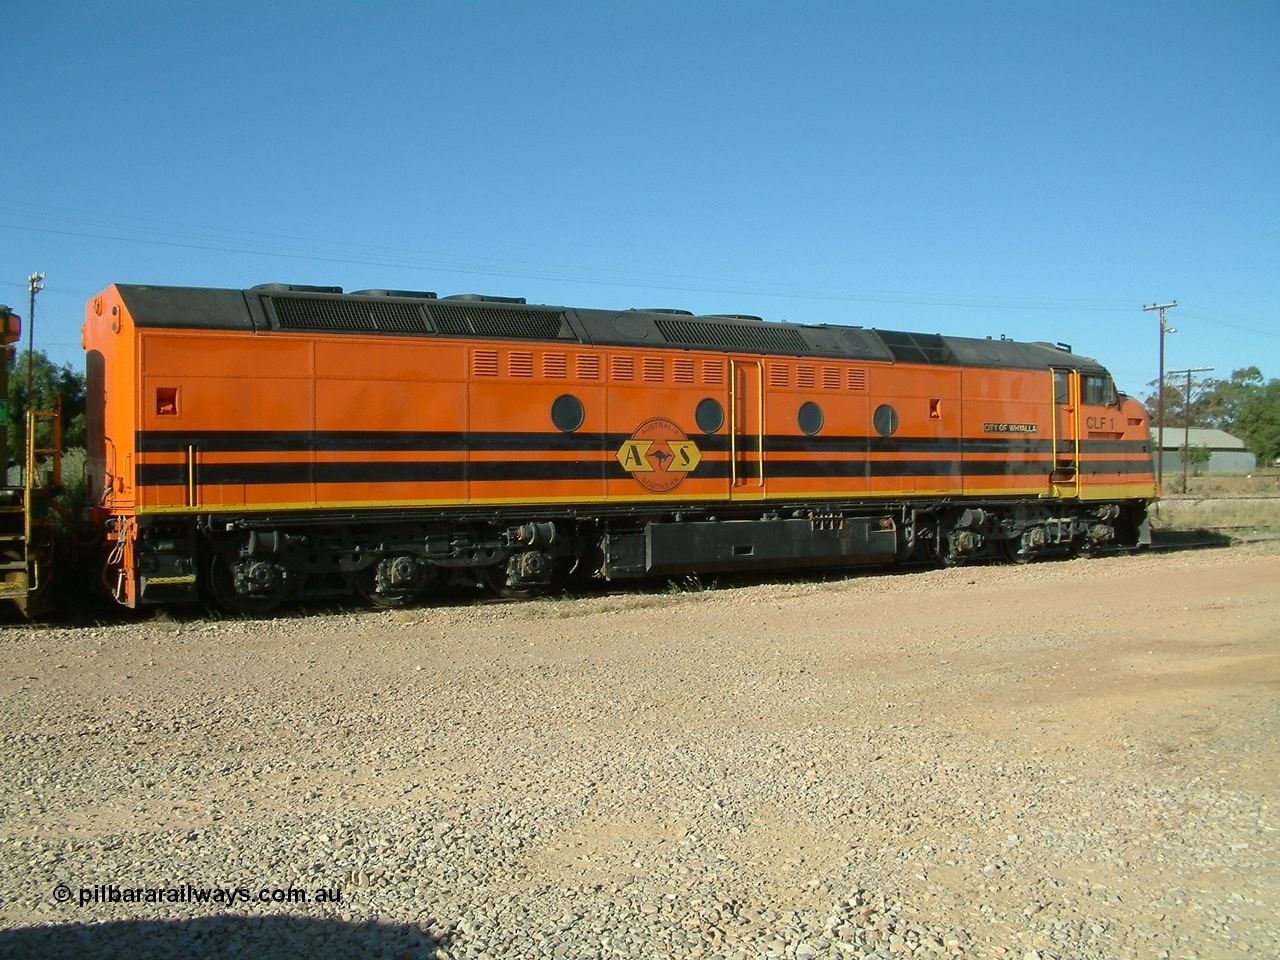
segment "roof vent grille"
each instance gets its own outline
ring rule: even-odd
[[[270,296],[266,298],[273,307],[280,328],[362,332],[431,333],[432,328],[419,303],[392,301],[370,301],[321,297]]]
[[[439,301],[425,307],[439,330],[445,334],[502,337],[517,339],[575,339],[566,322],[565,314],[560,311],[514,310]]]
[[[951,362],[953,354],[940,335],[878,330],[876,332],[892,353],[897,362],[943,364]]]
[[[666,342],[703,346],[711,346],[795,353],[809,353],[810,349],[798,331],[783,327],[728,323],[700,319],[687,321],[661,318],[654,321]]]

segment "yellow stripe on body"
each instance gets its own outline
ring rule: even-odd
[[[668,495],[619,495],[597,500],[585,500],[580,497],[533,497],[371,501],[296,502],[244,505],[229,504],[200,506],[140,507],[133,511],[135,515],[169,515],[365,509],[440,508],[503,506],[605,506],[616,504],[712,503],[729,505],[747,501],[804,501],[914,499],[922,497],[944,497],[955,500],[1027,497],[1042,499],[1049,497],[1043,486],[970,489],[960,492],[945,489],[876,491],[844,491],[826,492],[819,496],[790,493],[769,493],[757,492],[728,494]],[[1155,496],[1154,484],[1091,486],[1085,483],[1077,496],[1064,499],[1100,500],[1109,499],[1148,499]]]

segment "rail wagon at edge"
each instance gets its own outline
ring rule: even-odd
[[[652,310],[577,309],[466,295],[269,285],[237,290],[119,284],[89,301],[83,333],[88,379],[88,468],[95,520],[106,533],[105,583],[124,606],[183,603],[210,596],[234,610],[263,613],[283,600],[359,595],[378,605],[400,605],[441,583],[486,585],[505,595],[532,595],[578,576],[625,578],[745,570],[856,566],[927,557],[947,564],[986,558],[1024,559],[1149,541],[1145,506],[1155,493],[1148,418],[1139,402],[1119,394],[1104,366],[1061,346]]]

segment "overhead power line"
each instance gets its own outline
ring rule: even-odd
[[[1280,333],[1276,330],[1265,330],[1254,327],[1229,322],[1199,313],[1184,310],[1182,315],[1188,318],[1213,325],[1219,326],[1270,338],[1280,338]]]
[[[270,235],[232,239],[174,232],[175,238],[138,236],[119,231],[58,229],[17,223],[5,223],[7,229],[145,245],[275,257],[300,261],[353,264],[479,276],[497,276],[585,284],[782,298],[920,306],[1091,312],[1121,312],[1132,308],[1119,301],[1093,301],[1056,298],[1023,298],[945,294],[937,295],[890,291],[826,289],[774,283],[759,283],[734,279],[633,273],[625,271],[523,261],[412,252],[383,247],[354,248]],[[66,218],[70,223],[87,222]]]
[[[86,213],[12,201],[0,205],[11,217],[46,224],[10,223],[2,225],[8,229],[116,242],[273,257],[304,262],[349,264],[471,276],[520,278],[602,286],[625,286],[659,290],[924,307],[1083,312],[1128,312],[1132,305],[1121,301],[917,293],[908,291],[848,290],[714,277],[644,273],[552,263],[435,252],[411,251],[378,244],[354,245],[265,232],[194,226],[164,219]],[[1183,316],[1205,323],[1269,338],[1280,337],[1280,331],[1248,325],[1250,319],[1215,310],[1209,315],[1183,310]],[[88,229],[56,229],[50,223]],[[91,292],[77,291],[78,296],[92,296]]]

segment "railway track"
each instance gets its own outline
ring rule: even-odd
[[[819,583],[856,577],[875,578],[917,573],[938,568],[929,561],[907,561],[900,564],[803,572],[786,577],[750,572],[648,579],[622,586],[604,581],[584,582],[560,594],[546,594],[542,599],[561,597],[576,599],[614,596],[678,594],[750,587],[768,583],[784,586],[792,584]],[[110,624],[155,622],[169,619],[184,623],[211,622],[239,618],[225,612],[195,605],[179,608],[161,608],[138,614],[106,602],[90,603],[86,601],[76,605],[76,612],[51,619],[48,625],[56,628],[101,626]],[[1145,548],[1109,548],[1096,551],[1096,557],[1146,553],[1172,553],[1213,549],[1280,539],[1280,532],[1245,536],[1228,535],[1187,540],[1158,541]],[[439,607],[520,605],[534,600],[496,596],[458,589],[447,589],[421,602],[408,605],[405,609]],[[344,609],[383,613],[388,609],[338,603],[297,603],[260,619],[293,620],[328,614]],[[16,616],[0,621],[0,629],[8,625],[30,628],[39,626]],[[974,569],[1011,564],[993,559],[962,565]],[[1033,567],[1067,558],[1046,557],[1026,565]]]

